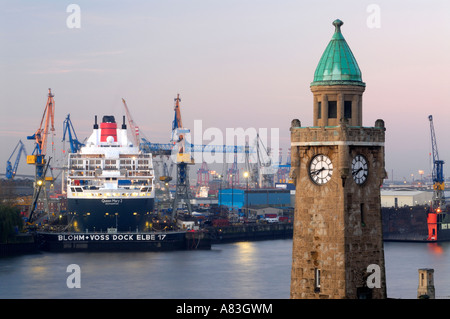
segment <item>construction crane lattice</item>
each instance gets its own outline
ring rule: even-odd
[[[445,188],[443,168],[444,161],[439,159],[439,156],[432,115],[429,115],[428,120],[429,118],[431,135],[432,151],[433,161],[432,176],[434,193],[433,194],[433,200],[432,205],[433,209],[437,209],[442,210],[445,206],[445,196],[444,192]]]

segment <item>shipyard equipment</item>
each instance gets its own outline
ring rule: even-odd
[[[28,140],[35,140],[35,147],[32,154],[27,156],[27,163],[35,166],[35,175],[33,199],[30,209],[29,222],[31,222],[36,209],[37,202],[42,190],[44,193],[44,209],[48,212],[48,206],[47,195],[45,186],[45,182],[52,177],[46,178],[46,174],[51,157],[46,158],[47,152],[47,144],[50,133],[55,131],[54,126],[54,118],[55,104],[51,90],[50,88],[48,91],[48,98],[40,125],[33,135],[27,137]]]
[[[259,134],[257,134],[256,144],[257,162],[257,168],[258,172],[256,175],[258,179],[258,186],[264,188],[273,187],[274,182],[275,170],[271,158],[271,151],[268,147],[267,149]]]
[[[77,153],[84,144],[80,142],[79,141],[78,139],[72,123],[70,119],[70,115],[69,113],[63,123],[63,136],[62,141],[65,142],[66,138],[66,133],[67,133],[69,141],[71,153]]]
[[[289,181],[289,173],[291,165],[290,159],[291,157],[290,153],[290,149],[288,150],[287,161],[286,159],[286,164],[282,164],[282,149],[280,148],[279,158],[279,162],[273,166],[276,168],[278,168],[276,174],[277,183],[288,183]]]
[[[197,186],[209,186],[210,176],[210,171],[206,162],[204,160],[201,167],[197,172]]]
[[[438,230],[439,224],[443,217],[443,211],[446,205],[444,192],[445,186],[444,180],[443,167],[444,161],[439,159],[438,149],[436,139],[432,115],[429,115],[428,120],[429,118],[430,126],[432,147],[433,163],[432,173],[433,187],[433,197],[431,206],[429,211],[427,215],[428,233],[428,240],[433,241],[437,240]]]
[[[140,142],[140,136],[139,138],[140,131],[139,133],[139,128],[135,123],[132,118],[131,114],[129,110],[125,100],[122,97],[122,100],[125,110],[130,128],[132,132],[132,140],[134,144],[134,145],[139,146]]]
[[[172,209],[172,221],[176,217],[179,202],[183,201],[190,216],[192,212],[191,201],[191,195],[189,181],[189,165],[195,164],[190,153],[186,152],[185,141],[185,134],[190,132],[188,129],[183,128],[181,115],[180,104],[181,98],[180,100],[179,93],[175,99],[175,104],[174,108],[175,114],[172,126],[172,142],[176,144],[177,151],[176,156],[177,176],[176,174],[176,189]]]
[[[233,188],[235,184],[236,185],[239,185],[240,181],[239,176],[240,175],[239,170],[237,163],[237,155],[235,152],[234,156],[234,160],[231,167],[227,170],[227,178],[229,186],[229,187]]]
[[[272,187],[275,173],[273,165],[270,159],[270,151],[265,148],[264,144],[258,135],[256,139],[256,147],[249,147],[249,145],[199,145],[190,143],[185,136],[191,131],[183,126],[180,107],[180,98],[179,93],[175,99],[174,114],[174,118],[172,122],[172,134],[170,143],[153,143],[139,133],[138,127],[132,120],[130,112],[124,99],[122,99],[129,121],[130,126],[136,134],[134,137],[139,146],[140,150],[147,153],[152,153],[153,156],[166,156],[170,159],[171,163],[163,163],[163,174],[158,178],[162,181],[167,183],[172,179],[170,172],[174,164],[177,168],[176,181],[176,190],[172,206],[172,219],[174,219],[176,213],[180,202],[184,202],[190,214],[192,210],[190,201],[191,195],[189,181],[188,165],[195,164],[191,154],[195,153],[226,154],[235,154],[235,160],[231,169],[224,169],[224,176],[229,177],[234,180],[230,184],[239,183],[239,172],[236,161],[236,153],[245,153],[246,163],[250,167],[249,155],[254,153],[257,157],[256,163],[252,169],[246,169],[250,172],[248,177],[251,183],[263,187]],[[203,178],[207,173],[200,169],[199,172]]]
[[[444,180],[443,167],[444,161],[439,159],[438,149],[436,139],[432,115],[429,115],[429,117],[431,136],[432,147],[433,163],[432,176],[434,193],[433,198],[433,205],[432,205],[434,209],[440,209],[444,208],[445,204],[445,197],[444,193],[445,185]]]
[[[168,166],[166,162],[164,162],[163,165],[163,173],[161,177],[160,175],[160,181],[167,183],[171,181],[172,179],[173,162],[172,161],[169,167]]]
[[[22,153],[24,153],[27,157],[27,153],[24,145],[20,139],[18,143],[19,144],[17,144],[9,158],[8,158],[6,166],[6,178],[11,180],[15,177],[21,157]],[[17,155],[13,167],[11,162],[12,161],[10,161],[17,149],[18,149]]]

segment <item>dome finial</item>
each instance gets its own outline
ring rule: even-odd
[[[344,24],[343,21],[342,21],[338,19],[337,19],[335,20],[334,20],[332,24],[335,26],[335,32],[340,32],[340,27]]]

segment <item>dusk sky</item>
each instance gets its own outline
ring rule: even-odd
[[[30,155],[35,145],[25,137],[33,134],[39,126],[47,98],[48,87],[52,89],[56,105],[55,129],[56,157],[60,156],[63,121],[69,113],[80,141],[90,135],[94,116],[113,115],[120,119],[124,113],[121,97],[126,100],[133,117],[147,138],[153,142],[168,143],[171,135],[174,99],[179,92],[184,126],[193,129],[194,120],[202,120],[203,129],[214,127],[225,132],[226,128],[279,128],[284,158],[290,145],[289,127],[292,119],[299,118],[304,126],[312,126],[313,97],[310,88],[316,66],[334,31],[333,20],[339,19],[344,22],[341,30],[359,65],[366,88],[363,98],[363,126],[374,126],[376,119],[384,119],[386,127],[386,170],[390,178],[411,180],[411,173],[418,179],[418,169],[430,175],[431,163],[431,142],[428,115],[433,115],[440,157],[444,162],[445,177],[450,177],[450,81],[447,77],[450,72],[450,0],[397,1],[359,0],[336,1],[264,0],[217,0],[55,1],[0,1],[0,100],[1,106],[0,129],[0,172],[5,173],[7,159],[20,139],[24,142]],[[66,20],[73,13],[65,11],[72,2],[80,7],[79,27],[70,28]],[[34,173],[23,157],[17,174]]]

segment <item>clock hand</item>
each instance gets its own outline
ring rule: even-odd
[[[355,175],[359,173],[362,169],[363,168],[359,168],[358,170],[352,172],[352,175]]]
[[[321,168],[320,169],[313,172],[312,173],[313,175],[317,175],[324,170],[326,169],[323,167]]]

